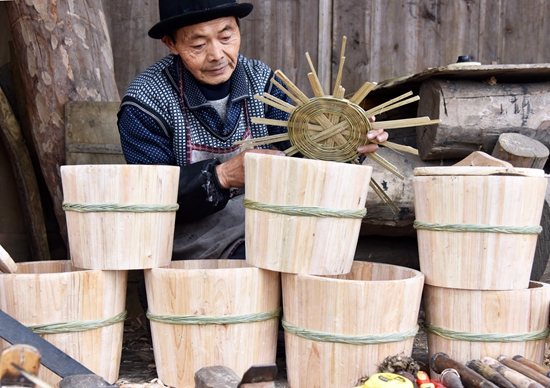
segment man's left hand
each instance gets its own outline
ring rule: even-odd
[[[370,143],[366,145],[358,147],[357,151],[361,154],[372,153],[379,149],[378,143],[384,143],[388,138],[388,134],[385,130],[381,129],[373,130],[367,132],[367,139]],[[370,118],[371,123],[372,122],[376,121],[374,116]]]

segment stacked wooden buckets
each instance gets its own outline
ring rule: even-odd
[[[356,386],[361,378],[373,374],[386,356],[398,354],[411,354],[416,330],[424,277],[420,272],[396,266],[353,261],[372,170],[367,166],[248,153],[245,160],[246,192],[244,203],[246,208],[246,259],[249,264],[272,273],[281,273],[282,283],[283,311],[282,324],[285,331],[285,342],[288,382],[291,387],[347,388]]]
[[[118,377],[122,347],[128,269],[149,268],[168,265],[171,259],[179,168],[162,166],[91,165],[61,167],[71,260],[59,261],[19,263],[17,274],[0,274],[0,308],[41,335],[60,349],[109,382],[114,383]],[[61,378],[46,368],[40,368],[39,377],[56,387]]]
[[[497,358],[501,355],[522,355],[539,363],[543,361],[550,306],[550,285],[529,281],[532,267],[547,183],[543,170],[517,168],[482,153],[475,153],[453,167],[415,168],[414,186],[416,221],[421,271],[426,275],[425,295],[426,323],[430,356],[441,351],[462,363],[487,356]]]

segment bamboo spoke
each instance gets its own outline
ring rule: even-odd
[[[416,126],[437,124],[441,122],[439,119],[434,120],[430,120],[429,117],[420,117],[418,118],[403,119],[397,120],[392,120],[381,122],[377,122],[371,123],[372,129],[382,129],[386,130],[400,128],[411,127]]]
[[[279,70],[276,70],[275,73],[285,84],[292,93],[295,94],[302,103],[307,103],[310,99],[283,73]]]
[[[366,110],[366,115],[369,117],[373,115],[373,111],[374,112],[383,108],[387,106],[392,105],[412,95],[412,94],[411,90],[409,92],[395,98],[386,102],[367,111]]]
[[[347,40],[347,36],[343,36],[340,57],[339,67],[334,87],[333,92],[333,96],[335,96],[335,98],[339,90],[341,83],[343,68],[344,63],[345,59],[345,49]]]
[[[287,106],[280,103],[281,101],[277,99],[277,101],[267,98],[267,97],[257,94],[253,96],[255,97],[254,98],[265,103],[266,104],[278,109],[286,112],[292,114],[295,108],[295,107],[292,106],[288,107]]]
[[[376,82],[365,82],[362,86],[349,100],[349,101],[353,103],[358,104],[374,89],[377,84]]]
[[[274,126],[280,126],[287,127],[288,125],[288,121],[280,120],[269,119],[257,117],[253,117],[252,116],[251,121],[256,124],[262,124]]]
[[[238,145],[242,148],[246,148],[256,146],[274,143],[289,140],[288,133],[283,133],[285,134],[280,134],[263,137],[259,138],[247,139],[239,141],[234,142],[233,145]]]
[[[305,53],[306,57],[310,67],[312,76],[313,76],[313,81],[310,77],[310,81],[312,85],[312,87],[317,97],[321,97],[325,95],[321,84],[310,57],[308,52]],[[309,78],[309,73],[308,76]]]
[[[318,97],[323,97],[324,93],[320,84],[319,81],[314,74],[315,73],[308,73],[308,78],[315,96]]]
[[[418,150],[412,147],[399,144],[387,141],[383,143],[381,143],[373,142],[375,143],[388,148],[398,151],[406,152],[412,154],[417,155],[419,154]]]
[[[270,81],[273,84],[289,97],[297,106],[302,105],[302,101],[291,92],[282,85],[279,82],[272,78]]]
[[[398,102],[398,103],[387,106],[384,108],[375,111],[370,114],[371,116],[375,116],[387,111],[394,109],[398,107],[403,106],[408,104],[419,100],[420,98],[419,96],[415,96],[408,99]],[[375,109],[374,107],[371,111]]]
[[[370,185],[370,186],[373,190],[384,203],[390,205],[390,209],[391,208],[393,213],[396,214],[398,213],[400,209],[385,192],[375,180],[371,178]]]
[[[377,163],[399,178],[404,180],[404,175],[400,174],[397,168],[383,158],[375,153],[367,153],[366,156],[370,158]]]

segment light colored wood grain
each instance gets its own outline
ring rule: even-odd
[[[280,307],[280,277],[278,273],[248,266],[243,260],[188,260],[174,262],[167,268],[156,268],[145,271],[145,276],[149,309],[153,314],[170,315],[192,315],[219,316],[240,315],[273,311]],[[272,319],[267,321],[252,323],[220,325],[173,325],[151,321],[151,331],[158,376],[166,384],[179,387],[194,387],[194,373],[202,367],[210,365],[223,365],[232,369],[240,377],[253,364],[275,363],[278,326],[278,319]]]
[[[58,261],[20,263],[18,274],[0,274],[0,309],[4,311],[25,325],[72,322],[111,318],[125,310],[127,275],[127,271],[84,271],[75,269],[68,260]],[[119,372],[124,322],[88,331],[58,334],[44,334],[43,337],[57,347],[109,382],[115,382]],[[61,378],[46,368],[41,368],[37,376],[52,385],[58,384]],[[3,342],[3,348],[9,346],[8,342]]]
[[[350,271],[357,242],[361,219],[294,216],[270,213],[263,211],[246,209],[246,246],[248,263],[258,267],[282,272],[322,274],[340,274]],[[297,158],[291,158],[257,154],[247,154],[245,158],[246,198],[253,201],[272,204],[340,209],[364,209],[372,167]]]
[[[66,215],[69,234],[69,243],[72,261],[78,268],[101,269],[141,269],[168,265],[171,259],[175,220],[175,212],[147,212],[143,213],[121,212],[94,212],[84,213],[67,211]],[[169,166],[135,165],[79,165],[61,167],[64,196],[64,202],[86,204],[139,204],[168,205],[176,203],[179,178],[179,167]]]
[[[548,325],[548,318],[550,311],[550,285],[537,282],[531,282],[529,288],[510,290],[472,290],[456,289],[425,285],[424,290],[424,303],[426,315],[426,323],[436,326],[460,332],[479,334],[520,334],[539,331],[545,329]],[[451,355],[456,362],[465,363],[472,359],[480,359],[485,356],[496,358],[502,355],[517,354],[541,364],[544,362],[545,340],[518,342],[473,342],[461,340],[450,340],[428,332],[428,345],[429,357],[438,352],[442,352]]]
[[[14,260],[11,257],[7,251],[0,245],[0,272],[9,273],[15,273],[18,271],[18,267]]]
[[[423,273],[411,269],[384,264],[364,262],[355,262],[349,274],[331,277],[314,276],[302,274],[282,274],[283,302],[285,320],[293,325],[307,329],[343,335],[364,335],[391,334],[410,330],[416,327],[423,286]],[[377,366],[389,355],[401,354],[410,356],[413,348],[413,338],[402,341],[380,344],[355,345],[313,341],[285,332],[285,344],[288,380],[291,387],[310,387],[327,388],[356,386],[360,378],[376,373]]]
[[[517,167],[534,168],[543,169],[546,162],[548,160],[549,152],[548,148],[538,141],[527,136],[516,133],[504,133],[499,136],[497,143],[492,153],[492,156],[508,162]]]
[[[413,180],[416,221],[445,224],[473,224],[497,226],[536,226],[540,225],[547,183],[547,179],[543,176],[499,175],[480,175],[481,168],[493,172],[500,167],[425,167],[420,170],[425,174],[417,175],[417,169]],[[417,230],[420,263],[421,269],[426,276],[426,283],[434,286],[470,289],[510,289],[527,288],[534,257],[537,239],[537,234],[518,234]],[[435,174],[428,174],[432,168]],[[446,170],[452,172],[444,176]]]

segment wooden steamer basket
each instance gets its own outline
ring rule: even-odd
[[[545,344],[548,333],[550,306],[550,284],[531,281],[528,289],[505,290],[478,290],[456,289],[424,285],[424,304],[426,308],[425,324],[427,333],[429,355],[430,359],[435,353],[444,352],[460,363],[488,356],[496,359],[502,355],[512,356],[518,354],[539,364],[544,363]]]
[[[242,376],[251,365],[275,363],[280,309],[280,274],[274,272],[248,266],[244,260],[188,260],[172,262],[169,267],[145,270],[146,287],[154,354],[159,378],[166,384],[177,387],[194,387],[194,373],[204,366],[223,365],[232,369],[237,375]]]
[[[64,199],[63,207],[66,214],[71,259],[75,267],[93,269],[120,270],[151,268],[165,266],[170,263],[172,254],[179,179],[179,167],[150,165],[77,165],[75,166],[62,166],[61,171]]]
[[[250,153],[245,154],[246,219],[246,261],[253,266],[280,272],[331,275],[346,273],[350,271],[353,261],[362,220],[366,212],[365,205],[371,175],[373,167],[335,162]]]
[[[543,169],[513,168],[510,164],[477,152],[452,167],[428,167],[415,169],[413,181],[420,268],[426,277],[426,284],[442,287],[483,290],[528,289],[539,230],[547,183]]]
[[[17,274],[0,274],[0,309],[44,337],[48,341],[95,373],[112,383],[117,380],[120,366],[124,323],[127,280],[127,271],[76,270],[69,260],[19,263]],[[55,387],[62,378],[44,367],[39,369],[38,377]],[[2,348],[9,347],[9,343],[2,341]]]
[[[424,275],[416,270],[392,265],[355,261],[349,274],[334,276],[316,276],[304,274],[282,274],[283,302],[287,372],[289,385],[294,388],[331,388],[335,387],[348,388],[357,386],[361,378],[376,373],[378,365],[389,355],[397,354],[411,356],[413,347],[414,337],[418,329],[417,321],[423,287]]]

